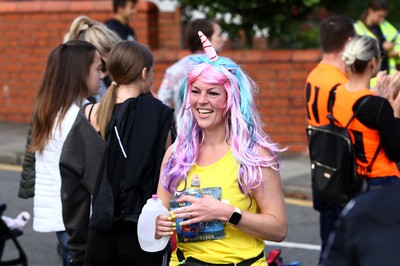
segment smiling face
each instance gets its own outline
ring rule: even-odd
[[[90,67],[88,75],[86,80],[86,84],[88,88],[88,93],[87,97],[92,96],[98,94],[100,86],[101,79],[105,78],[104,77],[104,73],[102,71],[102,64],[100,55],[96,50],[95,53],[93,62]]]
[[[224,87],[220,85],[206,83],[198,79],[192,84],[192,87],[190,93],[190,103],[192,112],[200,128],[205,129],[215,129],[220,127],[225,128],[224,110],[225,110],[227,99],[227,94]]]

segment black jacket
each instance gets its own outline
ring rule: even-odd
[[[167,137],[172,125],[173,111],[151,95],[146,94],[135,98],[131,98],[122,103],[115,106],[112,119],[107,130],[107,147],[98,180],[93,197],[93,211],[90,223],[90,228],[111,233],[113,222],[136,223],[143,206],[152,194],[156,193],[161,165],[164,154]]]
[[[326,248],[323,254],[321,266],[365,266],[388,265],[399,265],[399,259],[398,255],[400,244],[400,205],[398,204],[400,200],[400,184],[394,184],[375,190],[369,191],[359,196],[352,201],[344,208],[338,221],[335,231],[331,234]]]

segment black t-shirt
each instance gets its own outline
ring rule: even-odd
[[[121,22],[115,19],[110,19],[105,22],[105,25],[110,29],[115,32],[124,40],[129,40],[133,41],[138,39],[137,38],[135,32],[132,28],[127,25],[122,24]]]

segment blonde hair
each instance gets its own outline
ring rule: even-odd
[[[346,45],[342,57],[343,62],[349,67],[350,71],[357,73],[363,73],[366,68],[368,64],[373,58],[377,58],[378,64],[380,61],[380,52],[379,47],[377,41],[373,38],[365,35],[363,36],[356,36],[351,39]]]
[[[70,30],[68,34],[67,40],[79,40],[86,41],[93,44],[97,49],[102,56],[107,55],[115,45],[121,41],[121,39],[116,33],[109,29],[103,24],[97,21],[93,20],[86,16],[80,16],[75,18],[71,25]]]

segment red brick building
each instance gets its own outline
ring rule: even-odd
[[[86,15],[98,21],[104,21],[112,16],[112,5],[110,0],[104,1],[8,1],[0,0],[0,121],[11,121],[21,123],[29,123],[38,86],[42,75],[49,50],[61,42],[73,19],[80,15]],[[307,74],[316,64],[319,60],[321,55],[319,51],[313,50],[231,50],[227,49],[221,54],[231,58],[242,65],[259,86],[258,108],[262,114],[265,129],[273,139],[288,147],[290,152],[306,152],[306,139],[305,130],[306,122],[305,103],[303,93],[304,82]],[[161,12],[154,3],[141,1],[138,5],[138,12],[131,23],[137,32],[139,41],[147,44],[152,48],[155,58],[156,78],[154,89],[157,91],[166,68],[174,62],[190,52],[181,49],[181,16],[179,8],[172,12]]]

